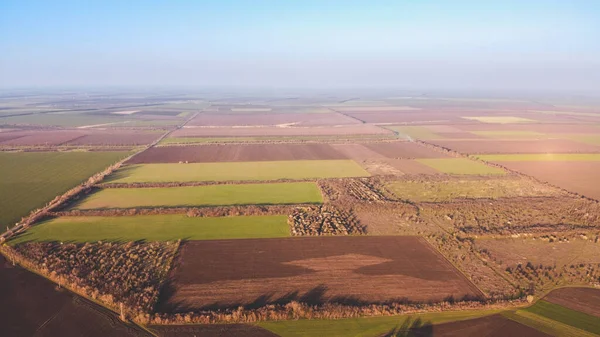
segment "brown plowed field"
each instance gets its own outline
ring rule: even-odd
[[[41,277],[19,267],[15,267],[0,254],[0,316],[1,336],[62,336],[66,337],[77,336],[150,336],[142,330],[124,324],[112,313],[64,290],[57,292],[55,284]]]
[[[291,124],[299,126],[335,125],[361,124],[357,120],[338,113],[281,113],[283,114],[271,113],[223,114],[211,114],[201,113],[187,124],[193,126],[263,126],[270,125]]]
[[[14,136],[14,138],[0,141],[0,145],[19,146],[49,145],[60,145],[86,135],[86,133],[82,131],[60,130],[50,131],[31,130],[33,131],[20,131],[3,133],[3,137]]]
[[[267,127],[187,127],[174,131],[172,137],[250,137],[273,136],[337,136],[360,135],[390,135],[394,132],[373,125],[363,124],[356,124],[336,127],[332,126],[326,127],[277,127],[273,126]]]
[[[497,162],[508,168],[534,177],[540,180],[576,193],[598,200],[600,200],[600,184],[598,180],[600,176],[600,162],[587,162],[583,161],[561,162]]]
[[[279,336],[267,330],[257,326],[245,324],[212,324],[210,325],[164,325],[150,326],[149,328],[155,332],[156,332],[159,337],[239,337],[276,337]]]
[[[540,153],[596,153],[600,152],[600,146],[582,143],[569,140],[555,139],[549,139],[547,140],[526,140],[520,141],[504,140],[476,140],[468,141],[458,140],[454,141],[450,140],[435,140],[427,141],[430,143],[457,151],[462,153],[471,154],[517,154]]]
[[[132,164],[149,163],[176,163],[181,161],[196,162],[231,162],[264,161],[306,160],[346,159],[348,158],[327,144],[261,144],[227,145],[209,144],[211,145],[187,146],[155,147],[147,150],[133,158],[128,162]]]
[[[345,303],[383,302],[394,300],[405,300],[418,302],[437,301],[450,297],[480,296],[480,292],[448,262],[421,238],[400,236],[384,237],[370,236],[366,237],[347,236],[343,237],[304,237],[284,239],[251,239],[239,240],[191,241],[184,244],[177,259],[168,284],[163,290],[159,304],[159,312],[184,312],[197,309],[249,306],[260,306],[270,303],[283,303],[293,300],[310,303],[338,302]]]
[[[420,322],[425,325],[420,328],[413,328],[408,335],[418,337],[429,337],[433,336],[440,337],[480,337],[482,336],[489,337],[522,336],[533,337],[548,337],[552,336],[504,317],[500,314],[480,318],[462,321],[447,323],[436,325],[428,325],[427,322]]]
[[[388,158],[403,159],[428,158],[448,158],[449,156],[413,142],[383,142],[379,143],[370,143],[364,144],[364,146]]]
[[[600,289],[584,288],[573,288],[563,288],[555,290],[548,294],[544,299],[548,301],[571,309],[589,314],[595,316],[600,317]]]
[[[145,145],[150,143],[159,138],[162,134],[158,133],[154,133],[130,131],[107,131],[105,132],[96,132],[81,137],[66,143],[66,145],[81,145],[85,146],[104,145],[114,146],[119,145]]]

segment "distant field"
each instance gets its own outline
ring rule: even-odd
[[[600,334],[600,318],[580,312],[555,304],[542,300],[531,307],[524,309],[524,311],[529,312],[544,317],[569,325],[595,334]]]
[[[106,115],[106,116],[86,114],[76,113],[66,113],[62,114],[39,114],[19,116],[0,118],[0,124],[25,124],[46,125],[70,127],[76,127],[101,124],[118,123],[124,123],[132,120],[128,116]]]
[[[420,322],[423,324],[440,324],[450,322],[463,321],[480,317],[488,316],[500,312],[500,310],[480,310],[476,311],[460,311],[397,316],[370,317],[330,320],[295,320],[268,322],[260,322],[257,325],[283,337],[306,337],[337,336],[341,337],[346,336],[384,336],[394,330],[406,327],[414,326],[415,322]]]
[[[281,141],[329,140],[336,141],[334,140],[354,139],[358,140],[371,139],[394,139],[393,135],[351,135],[328,136],[324,135],[324,136],[266,136],[262,137],[258,136],[254,137],[174,137],[164,138],[158,145],[188,144],[220,143],[245,143],[258,142]]]
[[[216,185],[185,187],[155,188],[115,188],[103,189],[91,195],[75,206],[79,209],[118,208],[153,207],[194,206],[201,206],[263,204],[288,204],[311,203],[322,203],[321,193],[315,183],[309,182],[294,183],[221,185]]]
[[[547,135],[539,132],[529,131],[472,131],[471,133],[481,136],[489,138],[504,139],[536,139],[547,138]]]
[[[543,161],[547,162],[556,161],[600,161],[600,154],[595,153],[591,154],[582,154],[578,153],[566,154],[550,154],[505,154],[483,155],[476,155],[475,157],[486,161],[495,162],[520,161],[518,162],[527,161]]]
[[[287,179],[309,179],[343,177],[364,177],[370,175],[353,160],[300,160],[298,161],[277,161],[255,162],[223,163],[164,164],[150,164],[130,165],[126,166],[108,178],[108,182],[117,183],[150,182],[171,182],[176,181],[180,182],[193,181],[253,181]]]
[[[0,152],[0,225],[6,225],[13,224],[34,209],[41,207],[58,195],[86,180],[91,176],[130,154],[129,152],[26,152],[16,153]]]
[[[435,139],[440,139],[444,138],[424,127],[418,126],[389,126],[385,128],[387,128],[394,131],[399,133],[399,138],[409,138],[422,140]]]
[[[458,180],[436,181],[397,181],[389,183],[386,187],[397,196],[404,200],[410,200],[416,202],[438,202],[449,201],[460,198],[488,198],[492,199],[514,197],[551,196],[559,194],[557,189],[534,183],[530,181],[521,179],[487,179],[483,180]]]
[[[83,217],[64,217],[48,220],[34,226],[27,231],[10,242],[11,245],[32,241],[94,242],[99,241],[135,241],[139,240],[154,241],[171,241],[180,239],[191,240],[237,239],[246,238],[267,238],[286,237],[291,236],[286,216],[245,216],[223,217],[190,217],[178,214],[176,215],[155,215],[104,217],[99,216]]]
[[[535,122],[535,120],[525,118],[509,116],[479,116],[477,117],[462,117],[462,118],[470,120],[478,121],[484,123],[500,124],[521,123],[528,123]]]
[[[443,158],[441,159],[417,159],[416,161],[435,169],[442,173],[462,175],[502,175],[507,173],[500,168],[490,167],[482,163],[463,158]]]

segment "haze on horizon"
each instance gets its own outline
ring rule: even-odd
[[[78,1],[26,1],[6,0],[0,3],[0,87],[93,86],[112,85],[294,87],[324,88],[353,87],[420,89],[480,89],[575,90],[598,91],[600,83],[600,2],[578,0],[566,1],[544,0],[516,1],[349,1],[345,0],[311,1],[97,1],[91,4]]]

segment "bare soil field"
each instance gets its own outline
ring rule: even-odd
[[[65,145],[99,146],[104,145],[112,146],[123,145],[145,145],[151,143],[160,137],[161,133],[142,132],[131,130],[112,130],[110,131],[94,132],[83,136],[65,143]]]
[[[577,162],[500,162],[498,163],[508,168],[534,177],[538,179],[560,187],[572,192],[580,194],[593,199],[600,200],[600,184],[598,180],[600,172],[600,162],[588,162],[581,161]]]
[[[172,133],[171,137],[244,137],[267,136],[338,136],[361,135],[393,135],[392,131],[368,124],[355,124],[357,125],[334,126],[312,127],[279,127],[275,126],[259,127],[185,127]]]
[[[191,126],[258,126],[279,125],[283,124],[301,126],[323,126],[361,124],[358,120],[336,113],[283,113],[279,114],[273,113],[267,113],[227,114],[223,113],[215,114],[208,114],[204,113],[200,114],[187,124]]]
[[[548,294],[544,299],[545,300],[568,308],[595,316],[600,317],[600,289],[586,288],[579,288],[569,287],[555,290]]]
[[[189,146],[155,147],[145,151],[132,158],[128,163],[132,164],[151,163],[167,163],[188,162],[192,163],[223,162],[273,161],[294,160],[313,160],[336,159],[348,159],[345,155],[337,151],[331,146],[327,144],[263,144],[225,145],[208,144],[210,145]]]
[[[449,156],[441,152],[436,151],[414,142],[380,142],[378,143],[366,143],[364,146],[388,158],[397,159],[433,158],[448,158]]]
[[[142,330],[135,327],[127,325],[118,319],[116,315],[65,290],[57,290],[55,284],[22,268],[14,266],[0,254],[0,296],[2,300],[0,304],[0,323],[2,327],[2,334],[6,336],[63,336],[67,337],[84,336],[151,336]]]
[[[600,152],[600,146],[591,145],[569,140],[557,139],[548,139],[544,140],[514,140],[475,140],[471,141],[457,140],[435,140],[427,141],[433,144],[459,152],[469,154],[499,154],[508,153],[513,154],[536,153],[596,153]]]
[[[415,329],[411,329],[408,335],[418,337],[429,337],[433,336],[440,337],[478,337],[482,336],[491,337],[517,336],[540,337],[548,337],[552,336],[530,327],[511,320],[498,314],[495,315],[474,319],[435,325],[426,325],[420,328]]]
[[[162,325],[148,326],[152,331],[156,332],[159,337],[195,337],[199,336],[206,337],[228,337],[232,336],[241,337],[277,337],[278,335],[260,327],[254,325],[240,324],[207,324],[205,325]]]
[[[271,303],[286,303],[293,300],[316,304],[328,302],[353,303],[400,301],[428,302],[442,300],[451,296],[456,299],[481,296],[480,292],[443,257],[436,252],[424,239],[417,237],[403,237],[346,236],[342,237],[302,237],[286,239],[221,240],[201,243],[191,241],[184,244],[172,270],[170,283],[164,289],[157,309],[161,312],[186,312],[192,310],[245,306],[256,307]]]
[[[432,111],[405,111],[401,112],[375,112],[357,113],[359,112],[345,113],[347,115],[367,123],[393,123],[397,124],[408,123],[436,123],[443,124],[466,123],[467,121],[460,118],[460,116],[455,113]]]
[[[5,141],[0,141],[0,146],[23,146],[46,145],[60,145],[77,139],[86,135],[86,133],[81,131],[63,130],[50,130],[46,131],[36,130],[31,130],[29,131],[18,131],[3,133],[2,136],[5,137]],[[8,138],[9,136],[14,138]]]

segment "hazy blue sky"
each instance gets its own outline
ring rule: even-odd
[[[149,0],[59,1],[0,0],[0,86],[51,85],[247,85],[299,87],[353,86],[358,87],[441,88],[509,88],[600,89],[600,1],[555,0],[402,1],[301,0],[245,1],[153,1]]]

